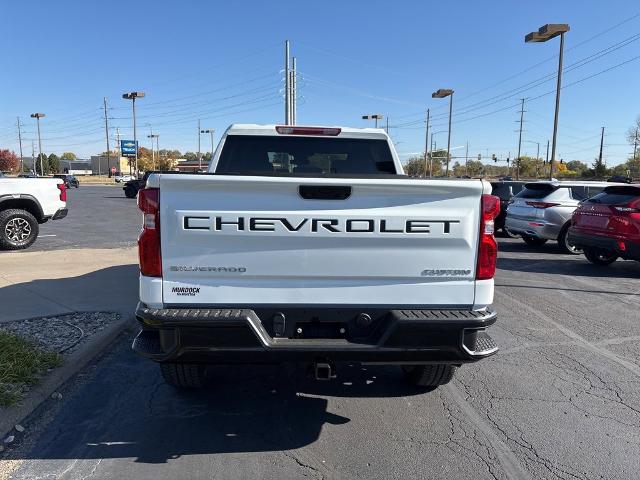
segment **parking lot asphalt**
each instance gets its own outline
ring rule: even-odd
[[[120,185],[82,185],[78,188],[68,189],[67,204],[69,212],[66,218],[54,221],[49,221],[40,226],[39,236],[35,243],[28,251],[48,251],[72,248],[117,248],[135,246],[138,232],[140,228],[141,214],[136,207],[136,200],[126,198]]]
[[[475,364],[463,366],[452,383],[428,393],[405,386],[397,368],[339,364],[337,380],[320,383],[307,378],[303,366],[234,367],[214,369],[215,385],[203,391],[180,393],[163,383],[156,365],[134,355],[129,348],[133,333],[122,336],[109,353],[64,387],[62,401],[50,400],[25,423],[27,434],[6,457],[14,460],[12,478],[134,478],[138,479],[257,478],[279,479],[300,478],[585,479],[637,479],[640,468],[640,263],[619,261],[608,267],[591,266],[582,256],[560,254],[554,242],[533,249],[517,239],[501,239],[494,305],[500,317],[491,332],[501,349],[497,355]],[[124,246],[138,230],[139,217],[132,200],[112,198],[109,187],[81,187],[78,193],[78,213],[69,215],[69,232],[75,232],[74,217],[92,228],[85,241],[97,241],[96,228],[106,234],[109,230],[90,212],[80,213],[91,202],[117,219],[126,219],[129,236],[118,237]],[[69,245],[62,234],[56,241]],[[116,219],[110,225],[125,227]]]

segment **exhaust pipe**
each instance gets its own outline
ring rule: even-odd
[[[316,380],[328,381],[336,377],[335,370],[330,363],[314,363],[314,371]]]

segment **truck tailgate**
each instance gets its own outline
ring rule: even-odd
[[[169,174],[159,176],[163,291],[163,302],[168,305],[246,305],[252,307],[263,305],[469,306],[474,304],[475,272],[482,182],[478,180],[448,180],[315,178]],[[316,198],[334,194],[339,195],[350,193],[346,199]]]

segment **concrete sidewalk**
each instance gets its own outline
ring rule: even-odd
[[[54,252],[33,252],[25,251],[0,253],[0,322],[83,311],[113,311],[130,317],[135,309],[138,297],[138,272],[136,247],[126,249],[73,249]]]

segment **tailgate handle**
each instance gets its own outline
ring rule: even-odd
[[[351,196],[352,186],[328,186],[306,185],[299,185],[299,194],[303,199],[312,200],[343,200],[347,199]]]

